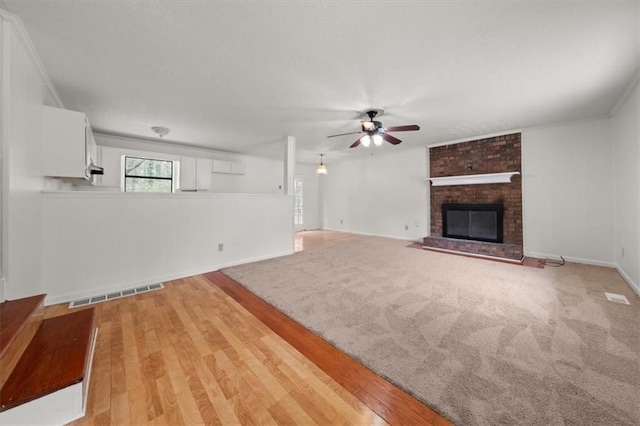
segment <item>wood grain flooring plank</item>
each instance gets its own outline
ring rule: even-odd
[[[94,363],[92,369],[92,378],[90,381],[90,387],[89,400],[94,402],[88,408],[88,414],[93,416],[110,411],[111,381],[111,321],[99,325],[100,330],[98,334],[95,352],[94,353]]]
[[[128,387],[128,392],[127,390],[129,416],[130,424],[135,425],[143,425],[148,423],[148,417],[146,407],[145,388],[140,383],[140,385]]]
[[[181,367],[180,362],[177,357],[176,353],[172,348],[161,351],[167,366],[167,372],[174,390],[177,397],[178,405],[185,421],[189,424],[202,424],[203,421],[197,406],[191,394],[184,372]]]
[[[359,413],[355,410],[340,397],[336,397],[336,394],[317,377],[312,370],[304,367],[295,356],[280,364],[277,368],[289,379],[292,388],[304,394],[314,406],[319,407],[332,424],[349,424],[348,419],[357,418]]]
[[[112,424],[117,425],[125,425],[130,424],[129,413],[128,400],[128,396],[126,392],[124,393],[119,393],[112,396],[111,401],[111,413],[110,420]]]
[[[97,415],[93,420],[93,425],[98,426],[110,426],[111,422],[110,411],[108,412],[104,412]]]
[[[167,424],[178,425],[186,424],[181,412],[176,394],[168,374],[166,374],[155,380],[156,385],[158,390],[158,394],[162,405],[162,411],[164,415],[164,420],[166,420]]]
[[[268,411],[277,423],[283,425],[310,425],[315,424],[314,420],[310,417],[307,414],[298,403],[291,395],[287,394],[273,405],[269,407]]]

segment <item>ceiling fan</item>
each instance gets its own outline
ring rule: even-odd
[[[401,143],[402,141],[386,132],[411,131],[415,131],[420,130],[420,126],[416,125],[392,126],[387,128],[383,127],[382,123],[373,119],[378,115],[383,115],[384,110],[366,110],[365,114],[369,117],[369,121],[361,121],[361,131],[357,132],[351,132],[327,136],[329,138],[347,135],[366,133],[356,140],[349,148],[355,148],[361,144],[366,147],[369,147],[373,141],[375,146],[380,146],[384,140],[394,145]]]

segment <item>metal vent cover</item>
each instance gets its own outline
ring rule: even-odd
[[[88,305],[124,297],[156,290],[164,288],[163,282],[149,285],[105,294],[89,297],[70,302],[69,309]]]
[[[609,301],[622,304],[630,305],[630,303],[627,298],[623,295],[619,294],[605,292],[605,295],[608,301]]]

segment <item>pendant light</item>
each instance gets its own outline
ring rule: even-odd
[[[316,171],[318,175],[327,175],[327,171],[326,167],[323,163],[323,155],[325,154],[320,154],[321,160],[320,159],[320,163],[317,167]]]

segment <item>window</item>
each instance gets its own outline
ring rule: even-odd
[[[304,198],[303,194],[304,180],[302,177],[295,177],[294,180],[294,225],[304,225],[304,209],[303,202]]]
[[[173,192],[173,161],[133,157],[125,156],[124,167],[124,192],[156,192],[169,193]]]

